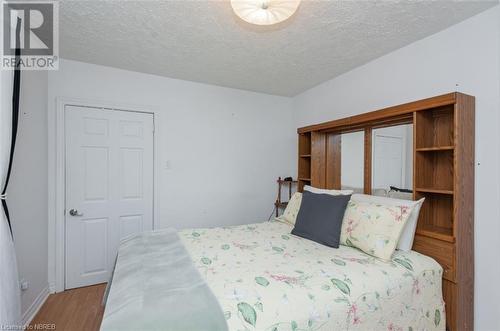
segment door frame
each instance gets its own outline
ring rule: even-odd
[[[49,289],[51,293],[64,291],[65,286],[65,182],[65,106],[71,106],[86,107],[96,109],[148,113],[153,115],[154,130],[153,137],[153,229],[157,229],[159,225],[159,186],[158,182],[160,165],[160,159],[158,137],[160,133],[159,126],[159,110],[147,105],[130,105],[118,104],[114,102],[85,100],[75,98],[57,97],[55,101],[55,109],[49,106],[48,119],[48,273]]]

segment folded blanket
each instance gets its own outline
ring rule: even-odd
[[[121,243],[103,318],[100,331],[125,330],[154,330],[171,331],[204,330],[227,331],[227,324],[223,313],[217,300],[193,263],[188,253],[174,230],[169,229],[161,231],[149,232],[131,237]]]

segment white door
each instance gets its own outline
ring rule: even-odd
[[[373,168],[372,173],[373,181],[372,185],[373,189],[387,189],[391,186],[403,188],[404,186],[404,141],[403,137],[393,136],[374,134],[373,153]]]
[[[65,106],[66,197],[65,230],[65,289],[91,285],[108,281],[113,267],[120,239],[132,234],[153,229],[153,118],[152,114],[71,106]]]

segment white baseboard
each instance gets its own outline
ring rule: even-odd
[[[42,290],[35,299],[28,309],[23,313],[22,318],[22,325],[26,327],[32,320],[45,302],[49,295],[50,293],[48,285],[47,287]]]
[[[56,286],[54,282],[49,282],[49,293],[52,294],[57,292],[56,290]]]

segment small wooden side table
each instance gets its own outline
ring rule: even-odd
[[[292,186],[298,182],[295,180],[284,180],[279,177],[277,181],[278,185],[278,193],[277,198],[275,202],[275,207],[276,217],[280,216],[279,215],[279,211],[282,209],[285,209],[292,195]],[[282,201],[282,187],[286,186],[284,187],[288,186],[288,201]]]

